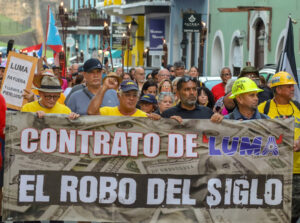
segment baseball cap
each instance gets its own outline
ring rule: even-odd
[[[154,95],[150,94],[147,94],[143,95],[140,99],[140,103],[142,101],[151,103],[156,104],[157,104],[157,101]]]
[[[134,90],[139,91],[139,89],[137,85],[134,81],[130,80],[126,80],[122,82],[120,86],[120,89],[124,92],[131,91],[129,90]]]
[[[101,69],[103,68],[101,63],[98,59],[94,58],[90,58],[92,59],[89,59],[84,63],[83,68],[84,72],[89,72],[93,70],[94,69]]]
[[[239,78],[243,77],[248,74],[250,73],[254,73],[255,74],[259,77],[259,72],[255,67],[251,66],[247,66],[245,67],[244,67],[240,73],[241,74],[237,77]]]

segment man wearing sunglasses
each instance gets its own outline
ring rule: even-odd
[[[222,81],[222,82],[214,86],[211,91],[213,92],[215,102],[220,98],[224,96],[225,94],[225,87],[227,83],[228,80],[231,79],[232,75],[230,69],[231,68],[225,67],[223,68],[222,68],[220,76]]]
[[[261,103],[258,107],[259,112],[263,113],[267,115],[272,119],[277,118],[284,118],[293,117],[295,118],[294,141],[294,154],[293,181],[292,204],[292,222],[296,222],[295,218],[296,219],[300,217],[300,151],[300,139],[299,141],[300,133],[300,106],[299,102],[292,100],[294,94],[296,82],[292,76],[286,72],[282,71],[275,74],[271,79],[271,87],[274,93],[274,98],[265,102]]]
[[[176,93],[180,101],[177,105],[167,110],[162,113],[162,117],[169,118],[180,117],[179,121],[180,123],[180,119],[211,119],[212,121],[219,122],[223,120],[223,116],[219,114],[213,114],[213,112],[209,107],[200,106],[196,103],[197,101],[197,79],[189,76],[184,76],[178,80],[177,85],[177,91]]]

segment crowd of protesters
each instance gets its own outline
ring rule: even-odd
[[[145,117],[156,120],[163,118],[172,118],[181,123],[183,119],[210,119],[214,122],[220,123],[225,119],[243,120],[285,118],[295,117],[294,170],[294,181],[293,185],[300,184],[300,155],[296,151],[300,150],[300,104],[293,100],[296,82],[292,76],[286,72],[280,72],[274,75],[268,85],[255,67],[248,66],[243,68],[237,78],[232,78],[231,68],[225,67],[220,72],[221,83],[217,84],[210,91],[199,79],[198,69],[194,66],[187,70],[183,62],[179,61],[165,68],[157,69],[146,75],[143,67],[132,68],[127,73],[120,67],[114,72],[104,67],[98,59],[88,59],[82,66],[74,64],[68,69],[67,77],[63,77],[60,67],[54,66],[50,68],[45,66],[44,70],[34,76],[32,91],[24,90],[24,96],[29,102],[22,107],[21,112],[35,112],[39,118],[43,118],[47,113],[67,114],[71,120],[84,115],[128,116]],[[300,212],[300,190],[295,187],[293,191],[293,219],[297,219]],[[1,118],[0,128],[4,129],[5,103],[3,98],[0,94]],[[0,70],[1,82],[3,74],[3,65]],[[3,134],[1,130],[0,135],[3,140]]]

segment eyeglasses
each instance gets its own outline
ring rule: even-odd
[[[174,70],[170,70],[170,72],[176,72]]]
[[[223,74],[221,75],[223,76],[231,76],[231,73],[225,73]]]
[[[44,95],[44,97],[48,100],[52,100],[50,99],[57,100],[60,98],[60,95]]]

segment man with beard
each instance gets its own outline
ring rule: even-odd
[[[232,90],[232,94],[229,98],[234,100],[237,105],[233,111],[233,112],[225,116],[225,119],[243,120],[260,119],[268,119],[268,116],[259,112],[257,108],[258,104],[258,93],[263,91],[262,89],[258,88],[255,82],[249,78],[245,77],[243,77],[239,79],[233,84]]]
[[[163,112],[162,115],[163,118],[170,118],[175,116],[179,116],[183,119],[209,119],[213,116],[213,112],[210,108],[202,106],[200,106],[196,103],[197,101],[197,79],[189,76],[184,76],[179,79],[177,85],[177,90],[176,94],[180,99],[180,103],[179,103],[175,106]],[[217,113],[218,119],[223,119],[219,116]]]

